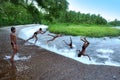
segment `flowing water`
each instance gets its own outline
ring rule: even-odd
[[[120,66],[120,36],[111,38],[107,37],[99,38],[93,38],[87,37],[87,39],[90,43],[90,44],[86,50],[86,54],[88,54],[91,58],[92,60],[91,61],[87,58],[89,57],[84,56],[80,57],[77,57],[78,52],[75,50],[81,50],[81,48],[83,44],[83,43],[80,39],[81,36],[71,36],[64,35],[61,37],[55,39],[55,40],[48,43],[47,44],[47,40],[51,39],[52,37],[47,35],[49,34],[56,35],[52,33],[51,34],[48,30],[45,34],[38,34],[37,37],[38,35],[38,40],[36,44],[36,45],[46,49],[50,51],[55,52],[57,54],[62,55],[69,58],[73,59],[86,64],[102,65],[119,66]],[[20,38],[25,40],[32,36],[34,32],[40,28],[40,26],[43,30],[44,31],[49,27],[45,25],[37,25],[39,24],[32,26],[21,29],[21,30],[18,35],[19,37]],[[72,49],[68,48],[70,47],[68,46],[62,41],[64,40],[69,43],[70,39],[70,36],[72,39],[74,48]],[[31,44],[30,43],[34,43],[34,39],[32,39],[28,41],[31,42],[29,43],[23,44],[26,45],[33,45]]]

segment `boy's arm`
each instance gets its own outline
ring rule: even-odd
[[[42,31],[41,35],[42,34],[43,34],[47,32],[47,29],[46,31]]]

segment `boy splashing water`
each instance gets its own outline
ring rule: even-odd
[[[71,37],[70,36],[70,43],[65,42],[65,40],[63,40],[66,45],[68,45],[72,50],[73,46]]]
[[[92,59],[88,56],[90,55],[85,54],[85,51],[89,44],[91,44],[85,39],[87,38],[82,38],[84,39],[80,39],[85,43],[82,45],[82,50],[80,50],[82,51],[78,50],[79,52],[78,57],[81,57],[83,54],[83,56],[87,56],[89,59],[90,60]]]
[[[40,34],[44,34],[46,31],[43,32],[41,27],[38,31],[34,32],[33,36],[26,40],[25,42],[27,42],[31,39],[35,38],[35,42],[34,45],[36,43],[38,39],[37,35]]]
[[[48,44],[50,41],[53,41],[57,38],[63,36],[60,34],[53,35],[49,34],[47,34],[53,38],[47,41]]]

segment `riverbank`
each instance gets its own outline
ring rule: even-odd
[[[120,29],[114,28],[112,26],[108,25],[101,25],[87,24],[71,24],[63,23],[65,24],[56,23],[58,24],[53,24],[49,25],[50,27],[49,26],[49,31],[53,33],[61,33],[66,35],[81,36],[94,37],[98,37],[96,38],[101,37],[115,37],[120,35]]]
[[[23,40],[18,38],[19,52],[21,56],[27,56],[31,55],[31,57],[29,60],[21,61],[15,61],[15,63],[14,63],[16,68],[12,68],[9,61],[8,60],[4,60],[5,55],[10,55],[12,54],[11,50],[11,46],[9,40],[9,28],[4,28],[6,29],[1,29],[0,34],[0,63],[3,65],[0,65],[0,79],[3,80],[5,79],[10,80],[47,80],[119,80],[120,78],[120,69],[119,67],[94,65],[86,65],[76,61],[62,56],[46,50],[42,48],[36,46],[32,46],[28,45],[29,46],[24,45],[24,41]],[[16,27],[18,33],[22,26],[20,27]],[[10,74],[11,69],[12,70],[14,71],[13,75]],[[13,76],[14,75],[16,76]]]

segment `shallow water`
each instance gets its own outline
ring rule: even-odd
[[[48,34],[53,34],[48,32],[50,31],[48,31],[44,34],[39,34],[38,36],[38,40],[36,44],[36,45],[51,51],[55,52],[57,54],[65,56],[70,58],[81,62],[86,64],[103,65],[120,66],[120,40],[118,35],[118,37],[108,38],[110,37],[96,38],[91,38],[87,37],[87,39],[90,43],[90,44],[87,49],[86,51],[86,55],[87,53],[91,58],[93,60],[89,61],[88,57],[84,56],[80,57],[81,58],[77,57],[78,52],[75,50],[81,50],[81,48],[83,44],[83,43],[80,39],[81,36],[66,36],[67,35],[58,38],[51,42],[50,41],[47,45],[47,40],[51,39],[53,37],[48,36]],[[34,32],[40,28],[40,26],[43,30],[47,30],[45,29],[49,27],[45,25],[35,25],[33,26],[32,24],[32,26],[25,28],[24,28],[20,31],[18,35],[20,39],[21,38],[25,40],[32,36]],[[69,43],[70,39],[70,37],[71,37],[73,42],[74,47],[75,48],[71,49],[62,41],[64,40]],[[34,39],[33,39],[28,42],[34,43]],[[33,45],[31,44],[24,44],[27,45]]]
[[[28,79],[24,79],[28,76],[24,77],[23,74],[20,74],[18,73],[26,70],[30,68],[28,66],[24,64],[19,62],[19,64],[16,64],[16,62],[12,62],[9,60],[4,59],[0,59],[0,80],[30,80]],[[24,75],[25,75],[25,74],[24,73]]]
[[[14,57],[14,59],[15,61],[22,60],[22,61],[27,60],[31,58],[31,55],[27,56],[20,56],[18,52]],[[11,56],[7,55],[6,55],[4,59],[7,60],[11,58]]]

